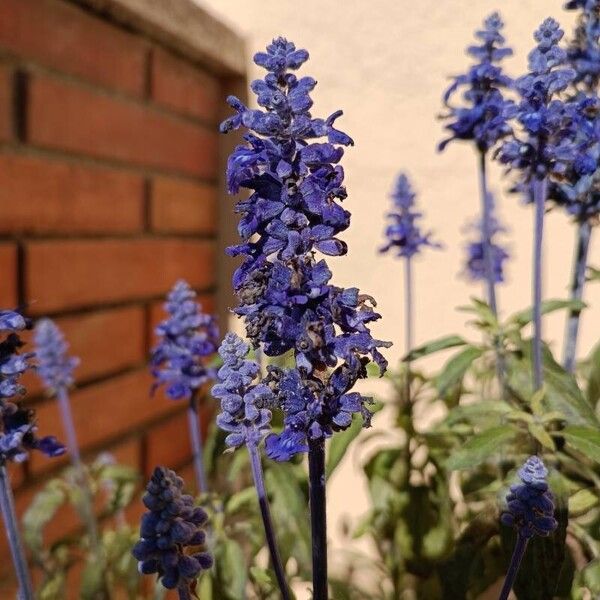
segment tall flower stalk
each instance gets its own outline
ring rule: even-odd
[[[522,178],[521,187],[530,191],[535,205],[533,271],[533,381],[535,390],[541,388],[543,381],[542,350],[542,257],[544,217],[549,182],[567,171],[575,156],[574,134],[578,121],[575,106],[559,99],[558,95],[568,87],[575,75],[574,70],[563,66],[566,60],[566,52],[558,45],[564,34],[555,19],[547,18],[533,35],[538,45],[528,54],[529,72],[517,80],[515,86],[521,97],[516,116],[521,128],[520,133],[508,141],[504,142],[498,153],[500,161],[521,172]]]
[[[215,370],[207,365],[207,359],[216,352],[219,333],[214,317],[203,313],[200,304],[195,300],[196,294],[184,280],[178,280],[168,295],[164,307],[169,316],[157,326],[156,333],[160,340],[153,350],[151,359],[152,371],[155,378],[155,387],[166,385],[166,394],[170,399],[177,400],[184,399],[188,401],[188,422],[197,487],[200,492],[207,492],[208,485],[204,464],[201,421],[199,406],[199,397],[203,386],[215,377]]]
[[[436,243],[432,241],[430,232],[423,233],[418,223],[423,215],[415,209],[416,195],[406,174],[401,173],[398,177],[394,191],[391,196],[393,204],[392,210],[387,215],[389,223],[385,230],[386,243],[380,250],[381,254],[391,252],[404,260],[405,346],[404,351],[407,356],[413,347],[414,329],[414,317],[413,302],[414,292],[413,285],[412,260],[421,250],[424,246],[441,247]],[[407,358],[406,366],[407,370],[405,388],[406,401],[410,401],[410,386],[411,382],[410,369],[410,362]]]
[[[354,413],[362,414],[365,427],[370,423],[369,400],[350,391],[357,379],[366,377],[366,364],[372,360],[384,371],[386,363],[378,348],[389,344],[373,339],[366,324],[380,317],[373,309],[373,299],[354,288],[344,289],[330,284],[331,273],[325,260],[317,258],[319,253],[336,257],[347,253],[347,245],[336,236],[349,227],[350,215],[340,204],[347,197],[341,160],[344,146],[352,145],[352,139],[333,125],[342,112],[338,110],[325,119],[313,117],[310,112],[313,103],[310,94],[317,82],[311,77],[298,77],[293,73],[308,60],[308,52],[279,37],[253,60],[268,71],[265,77],[250,84],[261,109],[250,109],[234,96],[227,100],[237,113],[222,123],[222,132],[246,127],[245,143],[237,147],[228,159],[227,176],[229,191],[233,194],[246,187],[252,194],[236,204],[241,217],[237,230],[244,241],[228,250],[231,255],[246,257],[234,275],[233,284],[241,305],[234,311],[245,320],[247,337],[268,356],[280,356],[292,350],[296,366],[285,373],[271,367],[268,376],[272,382],[281,381],[276,408],[283,412],[284,430],[267,438],[266,451],[270,457],[285,461],[298,452],[309,452],[309,472],[313,542],[313,587],[315,600],[327,599],[327,557],[325,522],[325,476],[321,444],[336,431],[350,427]]]
[[[260,373],[260,368],[257,362],[246,359],[250,347],[234,334],[228,332],[218,350],[224,364],[218,371],[218,382],[212,389],[213,396],[221,400],[221,412],[217,417],[217,425],[228,433],[226,444],[233,449],[245,445],[250,455],[250,462],[271,560],[282,596],[286,600],[291,598],[286,580],[285,572],[278,549],[267,496],[259,451],[259,447],[266,433],[270,431],[271,409],[275,402],[275,397],[269,386],[262,382],[256,384],[252,383]]]
[[[35,326],[35,340],[37,364],[37,373],[49,393],[56,396],[58,403],[67,443],[66,447],[78,482],[82,490],[82,516],[90,537],[90,546],[97,553],[99,549],[98,529],[93,507],[93,497],[85,467],[82,461],[72,413],[68,390],[74,384],[73,371],[79,363],[79,359],[68,356],[68,345],[62,333],[55,323],[49,319],[42,319]]]
[[[441,142],[438,148],[443,151],[447,144],[455,140],[469,140],[475,145],[478,156],[478,174],[482,220],[482,240],[483,260],[488,303],[494,315],[498,316],[493,248],[492,242],[493,228],[491,199],[488,187],[487,174],[488,152],[497,142],[511,133],[510,119],[515,115],[515,104],[504,97],[504,92],[513,85],[512,80],[504,74],[500,64],[503,59],[512,54],[512,50],[504,46],[505,40],[502,31],[504,25],[498,13],[493,13],[484,22],[483,28],[475,33],[481,44],[468,47],[467,53],[477,61],[466,73],[455,77],[453,82],[444,95],[444,102],[449,112],[443,117],[449,121],[446,127],[451,133],[451,137]],[[450,102],[458,90],[462,90],[462,105],[457,106]]]
[[[548,536],[556,529],[557,523],[553,516],[554,510],[553,497],[549,490],[546,479],[548,472],[542,460],[536,456],[530,456],[517,473],[522,483],[511,486],[510,491],[506,499],[507,507],[501,518],[503,524],[515,529],[517,536],[511,560],[500,595],[498,600],[507,600],[513,586],[529,541],[535,536]]]
[[[20,376],[31,367],[32,353],[18,353],[23,344],[18,333],[27,327],[28,323],[19,313],[12,311],[0,311],[0,333],[2,337],[0,344],[0,507],[11,554],[19,586],[19,600],[34,600],[34,594],[16,516],[12,491],[6,465],[10,462],[20,462],[27,461],[29,450],[38,450],[51,457],[63,455],[66,449],[52,436],[37,438],[34,411],[22,408],[14,403],[15,398],[24,394],[25,390],[19,382]]]

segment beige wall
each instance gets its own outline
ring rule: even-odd
[[[337,284],[356,285],[377,298],[383,318],[374,328],[376,335],[398,343],[387,355],[395,362],[400,355],[402,340],[402,269],[393,258],[380,258],[375,251],[382,239],[383,215],[389,204],[388,195],[398,169],[409,170],[428,224],[446,246],[443,251],[427,251],[416,262],[417,342],[463,329],[464,316],[454,308],[482,290],[459,277],[464,254],[461,228],[479,210],[474,154],[467,145],[455,144],[439,155],[434,148],[444,133],[436,116],[441,110],[440,97],[447,84],[447,76],[463,71],[468,63],[463,50],[473,39],[473,31],[490,12],[499,8],[507,24],[506,35],[516,54],[507,64],[510,74],[520,74],[524,68],[533,30],[545,16],[555,16],[570,32],[573,17],[562,10],[562,0],[382,0],[369,2],[306,0],[299,2],[275,0],[203,0],[203,4],[241,32],[248,40],[249,57],[274,37],[282,34],[312,54],[302,73],[314,76],[319,83],[314,94],[314,115],[324,116],[341,107],[345,114],[338,123],[357,143],[344,157],[349,197],[346,205],[353,215],[351,229],[344,235],[350,250],[346,258],[331,260]],[[501,215],[510,227],[509,239],[512,258],[508,266],[508,283],[499,291],[502,314],[527,306],[530,298],[531,210],[512,197],[498,197]],[[545,296],[565,296],[572,254],[574,232],[565,216],[557,213],[548,217],[545,246]],[[330,505],[338,514],[359,512],[364,505],[358,481],[343,474],[334,482]],[[593,286],[585,296],[592,308],[583,320],[581,350],[587,351],[598,334],[600,319],[600,285]],[[563,318],[547,319],[547,334],[558,351],[563,329]],[[593,262],[600,263],[600,240],[596,239],[591,252]],[[502,192],[508,185],[493,184],[494,191]],[[251,78],[261,73],[252,65]]]

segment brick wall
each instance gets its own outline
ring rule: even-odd
[[[182,469],[190,460],[184,405],[165,400],[160,394],[150,400],[146,358],[153,339],[152,328],[161,317],[161,299],[177,278],[184,277],[198,291],[206,309],[214,310],[217,287],[217,223],[221,143],[216,130],[231,72],[225,77],[213,63],[209,68],[174,51],[171,44],[73,2],[62,0],[1,0],[0,9],[0,307],[25,306],[31,317],[53,316],[69,338],[73,353],[82,359],[71,400],[80,442],[87,458],[105,449],[147,474],[158,463]],[[35,456],[26,464],[11,471],[20,513],[36,489],[66,462]],[[37,408],[41,433],[63,433],[55,401],[44,398],[37,380],[28,375],[28,402]],[[53,534],[75,525],[74,519],[63,517]],[[0,556],[7,557],[3,534],[0,538]]]

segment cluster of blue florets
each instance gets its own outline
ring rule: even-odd
[[[502,523],[510,527],[514,527],[520,536],[528,539],[535,535],[546,536],[556,529],[557,523],[554,517],[554,507],[553,498],[548,487],[547,479],[548,472],[542,460],[536,456],[530,456],[518,472],[521,483],[511,486],[510,491],[506,499],[508,507],[501,517]]]
[[[219,332],[214,317],[203,313],[200,304],[195,300],[196,295],[187,282],[179,280],[168,295],[164,307],[169,316],[156,327],[156,333],[160,339],[153,351],[151,359],[152,370],[157,386],[166,385],[166,395],[172,399],[190,399],[193,393],[209,380],[214,379],[214,369],[206,364],[207,359],[217,351]]]
[[[20,353],[23,343],[18,333],[31,325],[24,317],[15,311],[0,311],[0,335],[4,336],[0,344],[0,462],[4,464],[8,461],[21,462],[27,459],[30,450],[38,450],[51,457],[62,455],[65,451],[64,446],[53,436],[38,438],[34,410],[19,406],[10,400],[26,393],[19,380],[22,374],[32,368],[33,353]]]
[[[244,444],[258,445],[264,436],[270,429],[271,413],[270,408],[274,406],[274,396],[270,388],[263,383],[253,383],[260,371],[258,364],[254,361],[246,359],[250,347],[234,333],[227,333],[219,349],[223,364],[217,373],[218,381],[212,388],[212,395],[221,401],[221,412],[216,418],[217,425],[228,433],[226,444],[231,447],[238,447]]]
[[[144,514],[141,521],[140,539],[131,551],[139,563],[139,569],[142,574],[157,574],[162,585],[168,589],[177,589],[182,600],[190,599],[194,596],[196,581],[201,572],[210,568],[213,563],[211,554],[197,549],[205,543],[206,536],[203,528],[208,518],[206,513],[201,507],[195,507],[193,498],[183,493],[183,480],[172,471],[163,467],[156,467],[143,495],[143,502],[149,512]],[[186,548],[195,548],[187,554]]]
[[[450,111],[443,117],[449,121],[446,127],[451,133],[451,137],[441,142],[438,149],[443,150],[447,144],[453,140],[474,140],[479,150],[485,152],[493,146],[501,139],[511,133],[510,119],[514,117],[516,110],[514,103],[509,99],[505,98],[503,92],[512,86],[512,79],[505,75],[499,63],[506,57],[512,55],[512,50],[504,46],[505,40],[501,32],[504,25],[498,13],[494,13],[485,20],[483,29],[476,32],[476,36],[481,40],[481,45],[470,46],[467,51],[478,62],[469,69],[467,73],[457,76],[444,95],[444,103]],[[455,106],[451,104],[451,99],[458,90],[463,90],[462,98],[465,106]]]
[[[569,10],[581,10],[573,38],[569,43],[567,50],[568,58],[576,72],[574,83],[590,91],[595,91],[600,81],[600,4],[599,0],[570,0],[564,7]]]
[[[37,372],[47,388],[51,390],[57,390],[61,388],[67,388],[74,383],[73,372],[79,363],[79,358],[69,356],[68,352],[69,346],[65,339],[63,334],[54,322],[49,319],[42,319],[35,326],[35,338],[37,365]]]
[[[372,359],[384,371],[387,363],[378,349],[389,344],[373,338],[368,328],[369,323],[379,318],[373,299],[354,288],[344,289],[330,284],[331,273],[325,260],[316,259],[316,252],[336,257],[347,252],[346,244],[337,236],[349,227],[350,213],[340,205],[346,197],[343,168],[339,165],[344,147],[353,143],[350,137],[334,127],[334,122],[342,113],[338,110],[326,119],[314,118],[310,112],[312,104],[310,93],[317,83],[310,77],[298,77],[289,71],[298,69],[308,58],[308,53],[282,38],[276,38],[266,52],[255,55],[255,63],[268,71],[264,79],[255,81],[251,85],[261,109],[248,109],[238,98],[229,98],[229,103],[238,113],[221,124],[221,130],[226,132],[243,126],[249,130],[244,137],[246,143],[237,147],[229,158],[227,172],[229,192],[235,194],[243,187],[251,191],[250,197],[239,202],[236,209],[241,215],[238,231],[244,242],[228,249],[230,255],[244,257],[244,263],[235,271],[233,283],[240,302],[235,312],[244,319],[248,339],[268,356],[279,356],[292,350],[299,376],[313,395],[313,402],[323,403],[328,382],[327,371],[342,362],[353,372],[352,379],[365,376],[365,363]]]
[[[393,203],[393,210],[386,214],[390,222],[385,230],[385,234],[387,242],[380,250],[383,254],[391,251],[400,257],[409,258],[418,253],[423,246],[439,247],[439,245],[431,240],[431,232],[424,233],[417,222],[422,217],[422,213],[415,210],[415,201],[416,195],[407,176],[402,172],[398,177],[394,191],[391,196]]]

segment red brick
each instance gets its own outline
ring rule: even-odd
[[[15,308],[18,302],[17,297],[17,249],[14,244],[4,243],[0,243],[0,272],[2,275],[2,283],[0,286],[0,307],[9,308]]]
[[[143,94],[145,84],[144,77],[147,45],[139,39],[65,2],[54,0],[3,0],[0,10],[0,46],[17,54],[70,74],[80,76],[94,82],[138,95]]]
[[[180,180],[160,177],[153,180],[152,188],[150,222],[153,230],[163,232],[214,234],[217,228],[217,191],[215,186],[197,184]]]
[[[146,476],[150,475],[156,466],[163,466],[174,468],[191,459],[191,445],[186,410],[165,422],[160,423],[147,432],[147,452],[144,471]],[[181,408],[181,403],[176,404]]]
[[[86,88],[46,77],[40,76],[32,79],[30,88],[29,119],[29,141],[40,146],[55,148],[142,165],[167,169],[207,178],[215,178],[217,166],[217,132],[161,113],[141,104],[121,100],[93,92]]]
[[[141,426],[146,422],[177,410],[178,405],[158,397],[150,397],[152,380],[148,370],[139,370],[74,392],[71,397],[71,405],[79,443],[82,448],[98,444],[105,440]],[[47,435],[53,433],[61,438],[63,432],[58,407],[55,401],[48,401],[37,407],[37,413],[40,435]],[[31,453],[30,468],[33,474],[66,461],[67,458],[49,459],[38,453]]]
[[[13,138],[12,115],[13,93],[13,74],[10,68],[5,65],[0,65],[0,140],[5,141]],[[0,23],[2,13],[0,7]]]
[[[40,313],[71,307],[94,305],[165,294],[178,278],[186,278],[193,287],[204,288],[213,285],[215,278],[215,248],[212,242],[206,241],[163,239],[143,239],[139,240],[85,240],[35,241],[28,244],[26,250],[26,283],[28,300],[36,302],[31,304],[31,310]]]
[[[214,123],[219,119],[219,105],[221,93],[218,80],[185,61],[177,58],[159,49],[155,49],[152,54],[152,97],[157,103],[177,111]]]
[[[69,343],[71,355],[79,358],[81,362],[75,371],[76,382],[113,373],[119,370],[138,365],[144,362],[146,357],[145,340],[145,313],[143,307],[127,307],[56,319],[56,323],[60,327]],[[38,377],[33,373],[25,375],[23,382],[31,396],[41,391],[42,387]],[[27,333],[24,337],[28,342],[34,337]]]
[[[37,158],[0,154],[0,231],[9,233],[20,232],[34,233],[55,232],[73,233],[116,232],[131,232],[143,229],[143,181],[141,177],[121,172],[98,168],[87,168],[66,163],[53,162]]]

